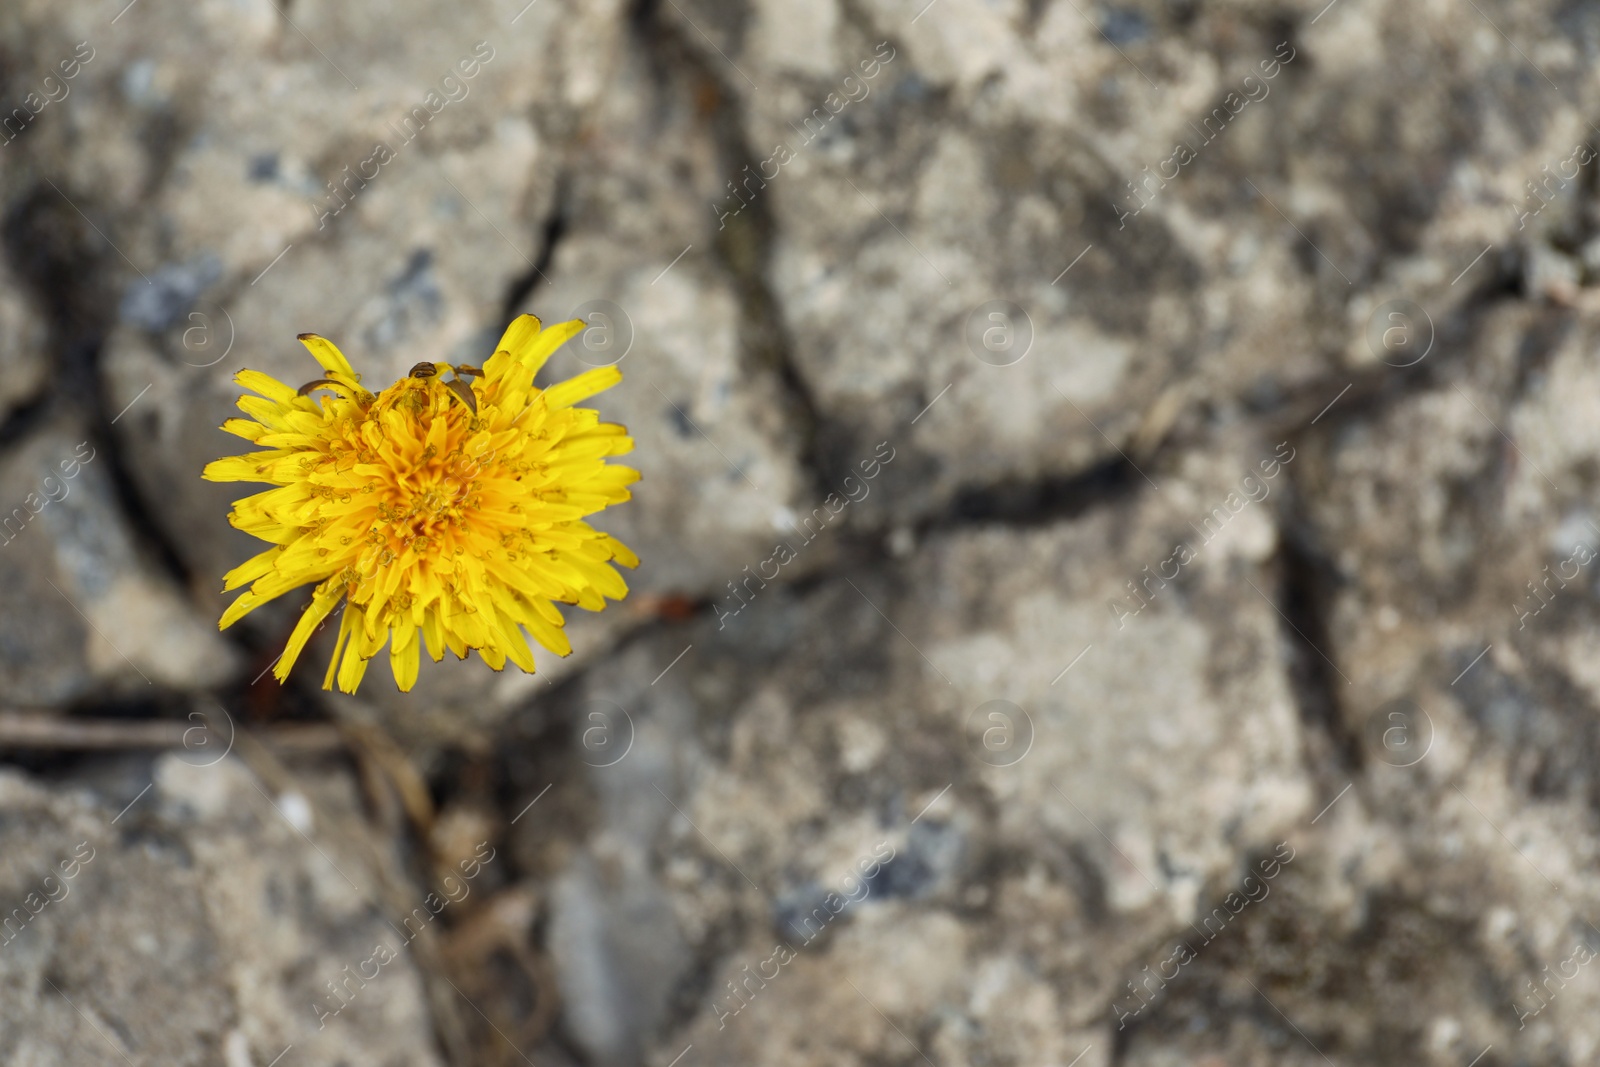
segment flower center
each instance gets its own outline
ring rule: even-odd
[[[339,526],[337,542],[353,554],[345,558],[368,581],[409,553],[417,561],[444,562],[461,555],[469,541],[469,517],[483,505],[484,473],[493,457],[487,428],[437,380],[402,379],[345,425],[341,445],[334,446],[321,468],[322,520]],[[445,572],[455,567],[445,562]]]

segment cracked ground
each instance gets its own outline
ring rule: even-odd
[[[334,1065],[1214,1067],[1338,1064],[1473,1067],[1600,1064],[1600,443],[1600,7],[1569,1],[664,0],[337,4],[324,0],[5,0],[0,41],[0,1063],[23,1065]],[[221,576],[257,550],[226,518],[237,489],[202,480],[249,367],[294,384],[316,376],[295,335],[329,336],[378,384],[425,360],[479,364],[516,314],[587,322],[541,381],[615,363],[625,379],[595,403],[636,438],[634,499],[596,519],[642,557],[623,603],[566,616],[573,655],[538,654],[538,673],[429,662],[410,694],[376,670],[354,697],[317,688],[334,636],[321,632],[285,685],[269,674],[307,599],[290,595],[220,634]]]

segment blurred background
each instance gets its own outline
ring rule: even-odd
[[[1600,1062],[1600,776],[1600,524],[1598,5],[1571,0],[1115,0],[475,0],[358,5],[318,0],[6,0],[0,19],[0,1052],[5,1064],[932,1067],[1582,1064]],[[378,385],[423,359],[480,364],[514,314],[586,321],[543,380],[617,363],[626,380],[594,403],[637,438],[635,499],[597,518],[643,557],[626,602],[568,618],[574,653],[529,675],[446,661],[404,696],[376,669],[356,697],[321,692],[327,633],[281,687],[268,673],[306,598],[294,595],[220,635],[221,575],[257,550],[225,517],[241,487],[202,482],[247,367],[295,384],[318,376],[295,334],[327,335]]]

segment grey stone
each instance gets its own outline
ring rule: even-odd
[[[199,296],[221,276],[221,264],[215,255],[204,254],[191,263],[165,265],[152,272],[147,280],[137,283],[130,282],[124,290],[119,309],[119,316],[123,322],[152,331],[165,331],[194,306]]]
[[[266,1064],[289,1050],[303,1062],[437,1065],[416,965],[403,949],[367,982],[344,973],[370,959],[375,944],[399,941],[376,904],[376,878],[356,854],[332,847],[338,836],[328,822],[345,823],[356,801],[350,780],[334,776],[311,801],[302,793],[270,795],[239,760],[194,752],[164,757],[145,772],[146,787],[129,796],[102,796],[85,788],[44,785],[11,770],[0,776],[0,885],[8,918],[0,951],[0,979],[14,1008],[0,1016],[0,1044],[7,1062],[35,1067],[57,1064]],[[330,993],[326,982],[348,982],[344,1005]]]
[[[0,497],[5,507],[0,556],[0,583],[19,610],[7,610],[0,625],[0,670],[7,699],[25,705],[65,704],[91,693],[148,691],[151,685],[175,688],[216,685],[230,677],[238,664],[237,655],[142,548],[118,508],[104,450],[81,423],[60,418],[30,436],[0,461]]]
[[[1258,5],[1220,11],[1049,4],[812,4],[696,2],[664,7],[662,19],[737,105],[740,150],[758,163],[724,173],[730,183],[706,209],[737,229],[770,227],[769,281],[790,340],[792,360],[830,433],[824,461],[835,466],[922,412],[904,447],[927,475],[904,493],[869,505],[880,523],[937,514],[968,487],[1071,476],[1240,417],[1263,389],[1293,396],[1344,366],[1372,365],[1367,313],[1397,296],[1416,300],[1439,324],[1496,273],[1496,254],[1452,286],[1485,248],[1578,244],[1587,223],[1574,147],[1590,135],[1583,105],[1551,94],[1546,78],[1524,79],[1532,50],[1576,62],[1571,33],[1550,19],[1522,22],[1518,46],[1455,54],[1460,63],[1421,63],[1416,57],[1468,31],[1451,14],[1341,4],[1291,30]],[[1532,284],[1570,299],[1570,260],[1532,255]],[[1181,141],[1195,158],[1162,167]],[[1218,131],[1200,126],[1231,97]],[[1479,121],[1463,122],[1460,101],[1470,98]],[[1536,198],[1526,182],[1549,182]]]
[[[1278,1023],[1251,1034],[1236,1021],[1265,997],[1327,1053],[1362,1063],[1410,1047],[1422,1063],[1468,1062],[1491,1044],[1511,1059],[1581,1059],[1588,1054],[1594,996],[1578,973],[1600,940],[1589,927],[1597,902],[1585,870],[1596,843],[1589,822],[1597,785],[1586,752],[1594,731],[1597,532],[1592,489],[1600,443],[1574,413],[1600,401],[1600,383],[1592,369],[1593,328],[1552,329],[1561,311],[1511,301],[1478,309],[1462,327],[1457,358],[1383,372],[1392,379],[1328,418],[1303,440],[1297,486],[1306,505],[1305,549],[1329,568],[1318,580],[1327,632],[1302,650],[1333,717],[1313,748],[1357,762],[1320,775],[1325,814],[1282,898],[1245,922],[1242,938],[1207,958],[1130,1045],[1130,1062],[1152,1064],[1216,1054],[1223,1063],[1316,1062],[1304,1040]]]
[[[49,361],[46,349],[48,338],[46,326],[32,299],[10,270],[0,264],[0,420],[4,420],[12,411],[36,397],[46,383]]]
[[[603,301],[612,306],[591,313],[591,327],[572,341],[545,372],[551,380],[615,361],[625,376],[622,385],[597,399],[606,417],[626,424],[638,444],[624,462],[642,472],[630,504],[600,516],[600,524],[636,550],[642,561],[629,583],[646,592],[716,596],[728,578],[726,560],[760,551],[808,494],[805,475],[797,461],[801,429],[787,411],[783,385],[774,370],[751,357],[738,284],[715,252],[718,233],[703,205],[716,183],[717,149],[694,111],[689,87],[673,81],[655,96],[643,57],[631,49],[616,82],[598,103],[593,120],[607,133],[595,142],[579,141],[566,164],[574,173],[597,176],[577,186],[569,209],[571,220],[549,269],[549,282],[534,284],[527,307],[550,319],[565,320]]]
[[[598,1029],[598,966],[569,947],[605,925],[594,912],[601,894],[576,890],[626,840],[620,870],[641,864],[670,902],[675,928],[694,957],[692,986],[678,994],[675,1028],[637,1028],[636,1037],[664,1064],[691,1042],[704,1062],[806,1063],[913,1056],[904,1034],[929,1054],[959,1060],[980,1054],[1065,1064],[1089,1045],[1110,1046],[1106,1007],[1142,962],[1142,947],[1187,930],[1217,887],[1238,880],[1247,859],[1311,816],[1311,787],[1299,765],[1300,731],[1282,661],[1280,616],[1257,589],[1271,589],[1275,526],[1267,504],[1246,504],[1203,536],[1193,530],[1274,447],[1248,440],[1162,476],[1162,492],[1026,532],[984,526],[935,534],[903,561],[845,566],[803,593],[765,587],[738,615],[636,640],[556,700],[596,795],[598,820],[555,876],[573,902],[556,908],[549,934],[569,992],[569,1026]],[[1126,584],[1171,555],[1178,540],[1194,543],[1198,554],[1138,612]],[[633,746],[612,764],[585,749],[586,724],[597,711],[629,732]],[[775,946],[789,946],[793,960],[772,962]]]

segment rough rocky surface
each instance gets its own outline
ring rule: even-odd
[[[0,882],[14,926],[80,841],[96,849],[64,897],[0,938],[0,1058],[21,1063],[649,1064],[1415,1065],[1587,1064],[1598,1052],[1600,705],[1599,157],[1600,21],[1583,4],[1151,3],[705,0],[361,6],[261,0],[100,7],[17,0],[0,10],[0,800]],[[219,636],[220,575],[254,550],[224,519],[238,487],[200,481],[247,366],[295,383],[316,375],[295,334],[326,334],[377,384],[426,359],[476,362],[516,312],[589,322],[545,372],[550,379],[618,361],[626,379],[597,403],[635,436],[636,497],[601,522],[643,557],[625,604],[569,618],[575,653],[531,675],[444,663],[402,696],[376,671],[356,697],[319,693],[326,633],[285,688],[264,677],[299,611],[293,597]],[[483,848],[496,856],[335,1018],[311,1006],[424,901],[449,895]],[[227,708],[239,746],[221,763],[184,728]]]
[[[47,333],[45,323],[29,296],[9,271],[0,270],[0,419],[32,400],[43,390],[49,366],[46,350]]]
[[[1255,587],[1271,587],[1272,521],[1243,511],[1206,544],[1184,528],[1257,461],[1243,452],[1170,478],[1167,501],[1147,498],[1027,532],[992,527],[941,534],[887,569],[853,564],[805,593],[764,589],[737,616],[678,627],[628,646],[612,665],[559,700],[601,822],[556,885],[552,919],[575,1038],[597,1062],[627,1062],[675,1006],[679,1022],[652,1050],[667,1060],[689,1042],[707,1062],[825,1063],[851,1057],[904,1059],[909,1041],[953,1060],[1068,1061],[1090,1043],[1108,1048],[1103,1006],[1149,943],[1177,932],[1216,886],[1238,879],[1240,859],[1271,848],[1309,813],[1312,796],[1299,768],[1300,733],[1284,667],[1277,615]],[[1139,613],[1118,619],[1106,606],[1127,596],[1123,583],[1170,554],[1174,537],[1197,541],[1194,562]],[[731,991],[781,944],[796,957],[752,980],[746,1009]],[[522,845],[538,853],[574,845],[530,817]],[[610,763],[601,727],[632,743]]]
[[[7,911],[0,971],[9,1007],[0,1020],[0,1044],[7,1062],[18,1064],[267,1064],[282,1054],[322,1063],[437,1064],[421,980],[412,958],[400,951],[367,983],[344,973],[372,959],[375,944],[400,942],[373,900],[381,895],[359,851],[335,847],[339,839],[320,815],[348,823],[356,799],[350,778],[324,779],[316,793],[282,792],[274,798],[244,764],[199,746],[149,765],[102,768],[88,784],[47,786],[13,771],[0,778],[0,810],[5,839],[1,871]],[[324,984],[343,981],[348,1001],[342,1005]]]
[[[739,99],[741,168],[717,202],[728,226],[770,227],[769,283],[782,312],[796,369],[823,419],[852,449],[885,435],[950,388],[937,409],[905,436],[928,476],[890,498],[895,513],[916,518],[972,486],[1069,474],[1194,428],[1281,403],[1345,364],[1373,364],[1362,330],[1372,309],[1405,296],[1440,314],[1474,290],[1449,284],[1483,249],[1539,234],[1565,250],[1545,273],[1549,285],[1571,287],[1581,269],[1572,260],[1593,224],[1574,147],[1591,133],[1576,102],[1593,96],[1594,25],[1586,16],[1518,21],[1514,45],[1495,33],[1506,17],[1343,1],[1313,22],[1269,5],[851,4],[700,1],[662,9],[713,78]],[[1547,180],[1545,165],[1568,177],[1534,196],[1523,183]],[[1482,286],[1498,267],[1493,256],[1472,281]]]
[[[134,537],[116,508],[103,441],[81,422],[62,419],[38,430],[12,448],[0,463],[0,499],[7,503],[0,543],[0,578],[12,606],[0,624],[0,670],[7,699],[23,705],[62,705],[93,696],[223,683],[240,658]]]

